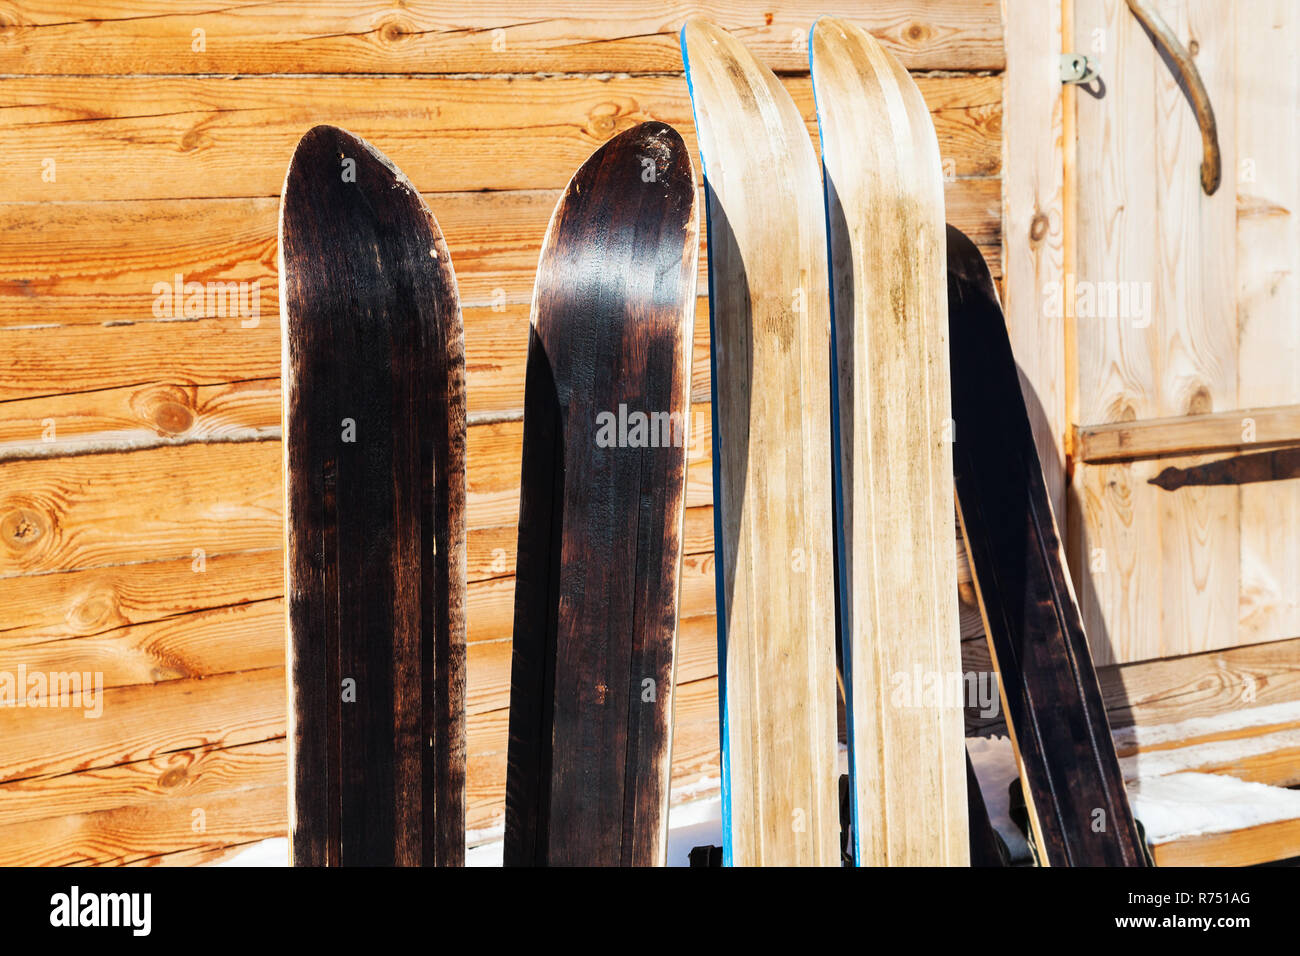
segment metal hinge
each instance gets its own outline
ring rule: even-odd
[[[1074,53],[1063,53],[1060,57],[1060,79],[1062,83],[1077,84],[1089,82],[1096,74],[1096,63],[1085,55]]]

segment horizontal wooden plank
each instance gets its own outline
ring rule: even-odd
[[[120,865],[134,867],[184,867],[217,865],[239,854],[261,842],[261,838],[244,842],[237,842],[225,844],[205,844],[195,847],[161,853],[125,862]],[[287,837],[287,822],[284,832],[272,834],[273,837]],[[287,865],[287,852],[285,859]]]
[[[446,0],[408,0],[400,4],[330,0],[303,5],[283,0],[242,5],[215,4],[206,0],[33,0],[5,10],[0,20],[0,73],[416,73],[680,71],[677,35],[685,18],[701,15],[738,34],[773,70],[807,70],[807,31],[817,16],[830,15],[849,17],[870,31],[910,69],[997,70],[1004,66],[998,0],[877,0],[868,6],[852,0],[789,0],[770,9],[737,0],[699,0],[665,9],[631,0],[607,0],[597,6],[577,0],[481,0],[471,6]],[[195,30],[202,30],[202,49],[195,49]]]
[[[1171,724],[1196,718],[1215,717],[1245,708],[1300,701],[1300,638],[1205,652],[1181,657],[1098,667],[1098,674],[1112,731],[1136,725]]]
[[[6,363],[6,373],[0,381],[0,402],[117,388],[132,390],[170,385],[191,386],[276,378],[280,375],[278,310],[275,322],[263,322],[255,329],[242,329],[224,319],[203,319],[181,322],[102,325],[54,324],[42,328],[0,329],[0,353]],[[41,314],[51,318],[79,315],[79,306],[71,299],[44,296]],[[14,300],[7,294],[13,288],[0,278],[0,315],[9,315]],[[31,423],[43,418],[39,403],[11,413]],[[119,399],[104,399],[120,407]],[[66,267],[76,269],[75,260]]]
[[[1156,865],[1164,867],[1212,866],[1217,867],[1250,866],[1300,856],[1300,819],[1289,819],[1248,828],[1186,837],[1156,845],[1152,848]]]
[[[218,554],[247,550],[278,549],[282,544],[281,448],[279,442],[251,442],[222,445],[183,445],[116,454],[2,462],[0,470],[0,577],[110,564],[196,557],[195,553]]]
[[[460,79],[404,76],[364,77],[106,77],[91,83],[72,77],[25,77],[0,83],[0,150],[17,173],[8,179],[7,201],[64,201],[278,196],[288,160],[298,139],[311,126],[324,123],[345,127],[387,153],[421,192],[563,188],[574,171],[604,140],[644,120],[659,120],[679,129],[692,156],[698,154],[685,76],[613,76],[600,77],[524,77]],[[991,176],[1000,171],[1001,79],[994,75],[922,76],[917,82],[932,112],[947,173],[957,176]],[[810,78],[802,75],[784,79],[815,138],[816,120]]]
[[[1131,728],[1148,728],[1236,714],[1247,709],[1300,701],[1300,638],[1228,648],[1179,657],[1099,666],[1097,671],[1109,722],[1119,753],[1126,755],[1142,750],[1160,750],[1163,746],[1137,748],[1130,743]],[[993,670],[983,635],[962,641],[963,669],[985,672]],[[967,734],[1006,734],[1000,714],[991,719],[967,722]],[[1279,728],[1267,723],[1255,731],[1268,732]]]
[[[286,743],[284,738],[233,747],[193,749],[163,754],[149,759],[76,773],[30,778],[0,785],[0,821],[7,825],[44,819],[128,808],[147,808],[161,800],[181,798],[197,801],[193,806],[202,806],[214,795],[285,784]],[[0,865],[13,865],[5,856],[5,847],[0,845]]]
[[[0,673],[18,674],[21,667],[29,674],[78,674],[98,688],[111,688],[213,676],[239,671],[285,665],[284,608],[281,598],[216,608],[113,629],[90,636],[17,644],[0,631]],[[49,686],[28,693],[29,704],[56,692]]]
[[[282,784],[210,795],[198,806],[190,797],[154,800],[139,806],[46,818],[40,821],[0,825],[0,853],[6,866],[116,865],[138,863],[160,855],[216,844],[243,843],[285,835],[287,828],[287,787]]]
[[[1076,458],[1084,462],[1127,460],[1158,456],[1181,455],[1300,443],[1300,404],[1262,408],[1244,409],[1200,415],[1083,426],[1077,427],[1075,440]]]
[[[280,436],[280,391],[278,378],[202,386],[153,382],[137,387],[97,390],[0,403],[0,461],[13,458],[54,457],[114,450],[140,449],[192,442],[230,442],[263,440]]]
[[[176,560],[96,567],[55,574],[25,575],[0,578],[0,605],[5,611],[4,627],[0,632],[0,648],[12,648],[36,642],[98,634],[115,629],[209,609],[265,601],[283,596],[283,576],[281,552],[277,550],[206,555],[201,563],[188,556]]]
[[[200,679],[168,681],[160,684],[106,689],[102,697],[102,716],[94,718],[92,709],[68,707],[34,708],[0,707],[0,782],[106,767],[150,759],[169,752],[258,742],[285,736],[285,668],[279,667]]]

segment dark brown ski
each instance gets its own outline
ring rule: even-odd
[[[357,136],[322,125],[307,132],[296,148],[284,185],[279,230],[282,315],[286,526],[286,578],[290,670],[291,845],[294,865],[461,865],[464,860],[464,778],[465,406],[462,320],[450,257],[436,222],[414,188],[389,161]]]
[[[504,860],[507,865],[654,865],[664,863],[682,525],[684,512],[692,330],[698,248],[695,173],[679,134],[661,123],[645,123],[610,140],[577,171],[553,213],[539,261],[527,364],[508,761]]]
[[[987,265],[973,242],[949,225],[947,239],[952,404],[955,418],[954,467],[959,516],[1002,694],[1006,719],[1018,754],[1038,859],[1045,865],[1145,866],[1142,842],[1128,802],[1101,695],[1048,497],[1002,313]]]

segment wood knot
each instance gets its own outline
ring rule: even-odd
[[[190,409],[175,402],[164,402],[157,407],[154,414],[154,422],[159,431],[171,435],[181,434],[189,430],[193,423],[194,417]]]
[[[765,12],[763,16],[764,16],[764,22],[766,26],[771,26],[774,21],[774,14],[770,12]]]
[[[148,424],[159,434],[165,436],[174,436],[186,433],[192,428],[195,420],[194,404],[195,400],[194,390],[177,385],[165,385],[145,389],[132,395],[130,402],[132,409],[140,420]]]
[[[612,103],[598,104],[588,113],[588,131],[593,137],[603,140],[610,138],[617,130],[621,111],[617,104]]]
[[[163,773],[159,780],[159,786],[165,789],[170,789],[178,787],[182,785],[188,781],[188,775],[186,766],[178,766],[170,769]]]
[[[418,32],[413,26],[405,22],[400,18],[393,18],[386,21],[379,26],[376,32],[378,39],[382,45],[389,46],[395,45],[412,36]]]
[[[195,126],[187,131],[180,139],[179,146],[181,152],[192,152],[198,149],[203,145],[204,139],[204,132],[201,126]]]
[[[123,623],[125,623],[118,612],[119,605],[117,592],[110,585],[90,591],[75,603],[66,616],[67,623],[79,633],[90,633]]]
[[[1193,415],[1210,414],[1213,410],[1212,398],[1208,389],[1202,385],[1195,389],[1188,401],[1186,414]]]
[[[916,22],[912,22],[907,28],[905,32],[905,36],[908,41],[912,43],[919,44],[925,41],[929,35],[929,31],[923,24]]]
[[[51,522],[50,516],[28,505],[19,505],[12,508],[0,519],[0,536],[11,550],[22,552],[29,552],[49,536]]]
[[[1041,211],[1037,211],[1033,217],[1030,224],[1029,235],[1030,240],[1035,243],[1039,242],[1047,235],[1049,227],[1049,217]]]

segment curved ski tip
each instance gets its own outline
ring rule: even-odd
[[[566,195],[580,194],[605,170],[610,170],[620,163],[626,171],[619,178],[661,185],[665,192],[689,192],[693,204],[695,193],[694,169],[684,140],[676,128],[659,121],[647,121],[623,131],[606,142],[593,153],[574,174],[566,190]],[[654,176],[649,175],[652,163]]]
[[[701,44],[707,44],[711,46],[717,46],[728,40],[735,41],[728,32],[707,19],[700,17],[693,17],[686,20],[681,31],[681,42],[684,60],[692,48],[698,49]]]
[[[306,162],[317,162],[324,166],[334,166],[349,156],[359,158],[364,155],[381,164],[394,178],[396,186],[418,197],[418,192],[395,163],[381,151],[362,137],[343,128],[321,123],[309,129],[300,139],[296,147],[290,165],[290,175],[293,174],[294,167]]]

